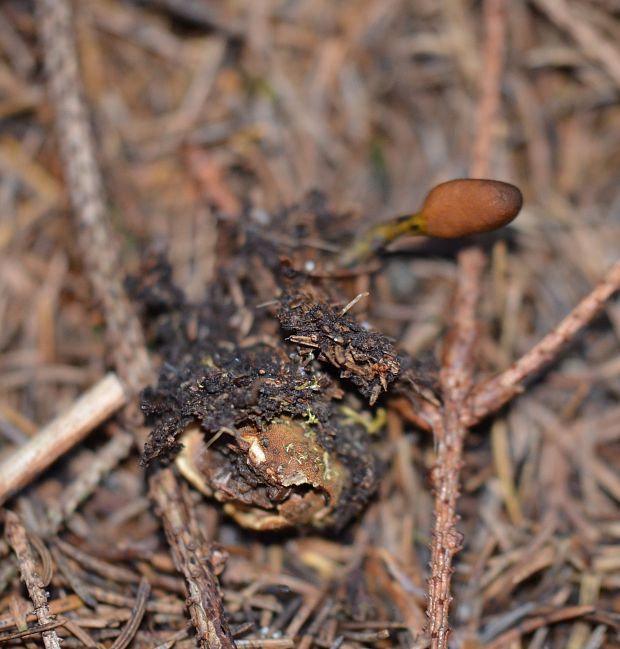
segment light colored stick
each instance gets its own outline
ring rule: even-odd
[[[37,476],[82,439],[96,427],[124,405],[127,399],[124,388],[115,374],[110,373],[86,392],[71,406],[69,410],[56,418],[0,464],[0,505],[4,503],[10,496],[28,484]]]

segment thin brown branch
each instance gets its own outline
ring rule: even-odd
[[[106,320],[106,330],[115,366],[123,381],[135,393],[147,384],[151,376],[151,368],[140,325],[124,291],[116,247],[109,225],[101,175],[95,154],[95,147],[86,106],[80,92],[81,85],[77,54],[72,27],[71,9],[67,0],[37,0],[39,34],[41,38],[48,81],[48,89],[52,100],[67,187],[78,224],[79,243],[97,299],[101,301]]]
[[[189,496],[186,485],[178,482],[171,468],[160,470],[158,480],[151,484],[151,496],[158,505],[169,545],[170,545],[175,566],[185,577],[189,594],[188,598],[190,615],[197,632],[200,646],[206,648],[234,649],[235,645],[227,622],[225,618],[213,565],[214,555],[204,538],[189,503]]]
[[[465,425],[471,426],[502,406],[522,391],[522,383],[556,358],[561,349],[572,341],[582,328],[602,311],[607,300],[620,289],[620,261],[617,261],[600,282],[552,331],[543,338],[528,352],[505,371],[479,385],[467,400],[461,417]]]
[[[471,177],[486,177],[489,172],[494,131],[498,111],[500,103],[500,93],[504,54],[504,46],[506,39],[506,0],[487,0],[484,5],[485,47],[480,101],[478,107],[476,136],[472,151]]]
[[[22,580],[25,584],[34,607],[38,623],[42,625],[47,625],[55,621],[50,613],[47,602],[47,597],[44,584],[37,570],[35,561],[29,545],[26,531],[15,512],[8,510],[5,513],[5,533],[6,539],[17,557]],[[59,639],[55,630],[51,629],[42,633],[43,641],[46,649],[60,649]]]
[[[98,383],[81,396],[67,411],[52,421],[26,443],[15,451],[0,464],[0,504],[4,503],[10,496],[25,486],[60,457],[79,442],[98,425],[107,419],[126,403],[127,396],[123,387],[114,374],[109,374]]]
[[[427,610],[429,619],[428,634],[433,648],[443,649],[447,647],[449,628],[448,617],[451,592],[452,559],[461,547],[462,539],[456,528],[456,505],[458,499],[463,446],[467,431],[461,420],[460,412],[472,382],[473,360],[473,349],[477,337],[476,324],[476,309],[480,294],[481,276],[485,263],[485,257],[479,249],[472,248],[462,252],[459,259],[460,273],[456,291],[452,325],[446,344],[440,377],[443,399],[443,409],[434,417],[433,428],[437,445],[437,461],[432,475],[435,492],[434,515],[435,519],[431,550],[431,575],[429,581],[428,605]]]
[[[485,264],[485,257],[481,249],[471,248],[463,251],[459,256],[459,271],[451,326],[445,346],[440,379],[443,401],[442,409],[433,419],[433,430],[437,445],[437,460],[433,475],[435,494],[434,513],[435,519],[431,550],[431,574],[429,580],[427,613],[429,620],[427,632],[432,649],[446,649],[448,645],[451,592],[452,559],[461,547],[462,539],[456,528],[456,508],[459,495],[463,448],[468,429],[460,416],[468,394],[472,388],[473,372],[473,350],[477,338],[476,311],[481,291],[482,274]],[[485,42],[483,79],[478,110],[478,121],[476,138],[473,147],[471,176],[484,178],[489,170],[495,120],[500,102],[500,89],[505,38],[506,0],[486,0],[484,7]]]
[[[87,109],[80,92],[81,85],[77,54],[71,21],[71,9],[67,0],[37,0],[38,22],[43,47],[49,90],[53,103],[67,185],[79,227],[79,239],[90,280],[103,308],[110,346],[117,371],[133,396],[155,378],[144,342],[142,329],[124,291],[117,256],[117,250],[108,221],[102,180],[95,154],[94,141],[88,120]],[[164,517],[164,526],[171,543],[176,543],[178,533],[188,542],[183,547],[186,551],[181,553],[177,545],[171,545],[179,568],[185,574],[192,601],[190,608],[202,646],[220,647],[235,647],[230,632],[223,618],[223,611],[216,580],[205,550],[205,561],[200,564],[198,581],[194,574],[195,557],[187,547],[192,547],[190,531],[193,515],[191,504],[170,499],[162,502],[157,497],[179,488],[170,470],[163,470],[150,478],[151,491],[159,504]],[[135,399],[125,410],[124,419],[128,428],[132,428],[141,447],[146,437],[139,408]],[[174,521],[182,528],[170,524]]]

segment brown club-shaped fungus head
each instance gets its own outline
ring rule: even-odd
[[[512,184],[494,180],[480,179],[457,179],[437,185],[427,194],[420,213],[425,222],[425,233],[431,236],[443,238],[456,238],[491,231],[506,225],[516,217],[522,207],[523,199],[520,190]]]

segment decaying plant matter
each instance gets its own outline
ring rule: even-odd
[[[531,4],[486,0],[482,3],[293,2],[225,3],[36,0],[37,15],[24,0],[6,0],[0,19],[0,495],[4,539],[0,541],[0,643],[68,647],[327,649],[525,646],[576,649],[612,646],[617,641],[618,559],[618,304],[611,298],[620,284],[617,256],[617,14],[609,3],[539,0]],[[396,238],[410,234],[461,236],[509,221],[520,204],[520,194],[490,178],[511,179],[527,198],[522,217],[506,232],[465,241]],[[158,261],[138,272],[144,241],[168,252],[170,269]],[[94,424],[114,410],[119,415],[84,440]],[[136,277],[125,296],[121,278],[129,271]],[[420,212],[389,220],[421,204]]]
[[[390,339],[361,325],[325,291],[324,283],[292,269],[289,261],[270,270],[268,260],[262,260],[264,274],[274,272],[269,284],[283,286],[276,313],[265,309],[253,322],[258,334],[280,323],[283,328],[262,341],[260,334],[244,339],[229,324],[236,311],[228,285],[245,286],[244,304],[257,299],[256,288],[239,277],[233,282],[226,269],[204,303],[191,306],[171,284],[166,267],[156,263],[133,286],[134,293],[144,304],[144,316],[151,324],[154,340],[160,343],[163,362],[159,384],[144,393],[143,410],[155,426],[145,450],[144,461],[168,460],[181,450],[176,462],[182,473],[204,493],[226,503],[225,510],[244,526],[264,530],[295,526],[344,527],[365,505],[378,487],[378,462],[371,450],[372,438],[363,424],[362,407],[352,385],[373,405],[382,391],[400,377],[402,367],[406,367],[409,384],[433,384],[430,365],[423,376],[418,365],[397,351]],[[238,252],[239,269],[247,265],[248,246]],[[336,367],[340,374],[334,377],[327,368]],[[419,379],[414,380],[414,366],[419,368]],[[256,264],[263,253],[252,253]],[[255,236],[266,236],[256,229]]]
[[[294,344],[259,342],[244,346],[233,336],[219,338],[216,332],[224,329],[208,304],[201,308],[192,324],[200,334],[193,340],[188,338],[186,328],[178,329],[173,335],[157,389],[146,390],[143,402],[144,413],[157,422],[145,452],[146,461],[175,452],[181,442],[186,448],[179,458],[179,466],[201,490],[228,504],[227,511],[245,525],[259,529],[273,529],[298,524],[345,525],[376,489],[376,467],[365,431],[358,423],[349,423],[339,409],[343,393],[342,388],[315,364],[308,363],[297,352]]]

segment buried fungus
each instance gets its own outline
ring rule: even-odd
[[[399,351],[390,339],[351,316],[347,300],[331,275],[311,276],[285,257],[270,232],[285,232],[288,242],[322,231],[322,221],[338,224],[338,216],[327,213],[314,195],[312,206],[282,212],[269,227],[241,223],[230,237],[234,258],[221,269],[203,304],[191,305],[172,283],[167,265],[155,262],[131,288],[143,308],[155,346],[163,358],[158,386],[145,389],[142,407],[153,429],[144,453],[144,463],[174,461],[178,469],[200,492],[223,503],[225,511],[243,526],[261,531],[295,527],[342,528],[363,509],[377,488],[380,472],[369,410],[385,392],[407,392],[437,404],[436,369],[432,361],[420,362]],[[513,219],[521,204],[521,193],[510,184],[484,180],[461,180],[442,184],[429,193],[419,214],[389,221],[353,240],[343,257],[346,264],[364,259],[397,236],[414,231],[447,237],[488,231]],[[275,310],[257,308],[265,299],[265,286],[278,293]],[[301,212],[303,227],[296,220]]]
[[[351,404],[358,411],[364,409],[346,381],[323,368],[320,349],[299,345],[285,337],[257,341],[237,339],[225,325],[230,313],[221,294],[216,302],[208,301],[196,308],[180,304],[160,317],[159,329],[170,338],[166,346],[158,387],[145,390],[142,409],[155,426],[145,450],[144,460],[174,460],[179,470],[199,491],[224,503],[224,510],[243,526],[259,530],[270,530],[301,526],[321,528],[342,527],[366,505],[378,485],[379,465],[371,446],[373,442],[362,420],[350,416]],[[347,357],[365,364],[363,349],[358,355],[350,345],[363,342],[370,348],[386,347],[386,357],[395,363],[396,353],[383,336],[374,332],[356,332],[357,338],[348,344],[343,338]],[[342,317],[341,328],[357,329],[355,321]],[[366,376],[369,385],[378,380],[370,368]],[[301,329],[300,335],[314,336],[310,329]],[[264,316],[264,326],[276,318]],[[283,304],[280,311],[287,312],[289,307]]]

